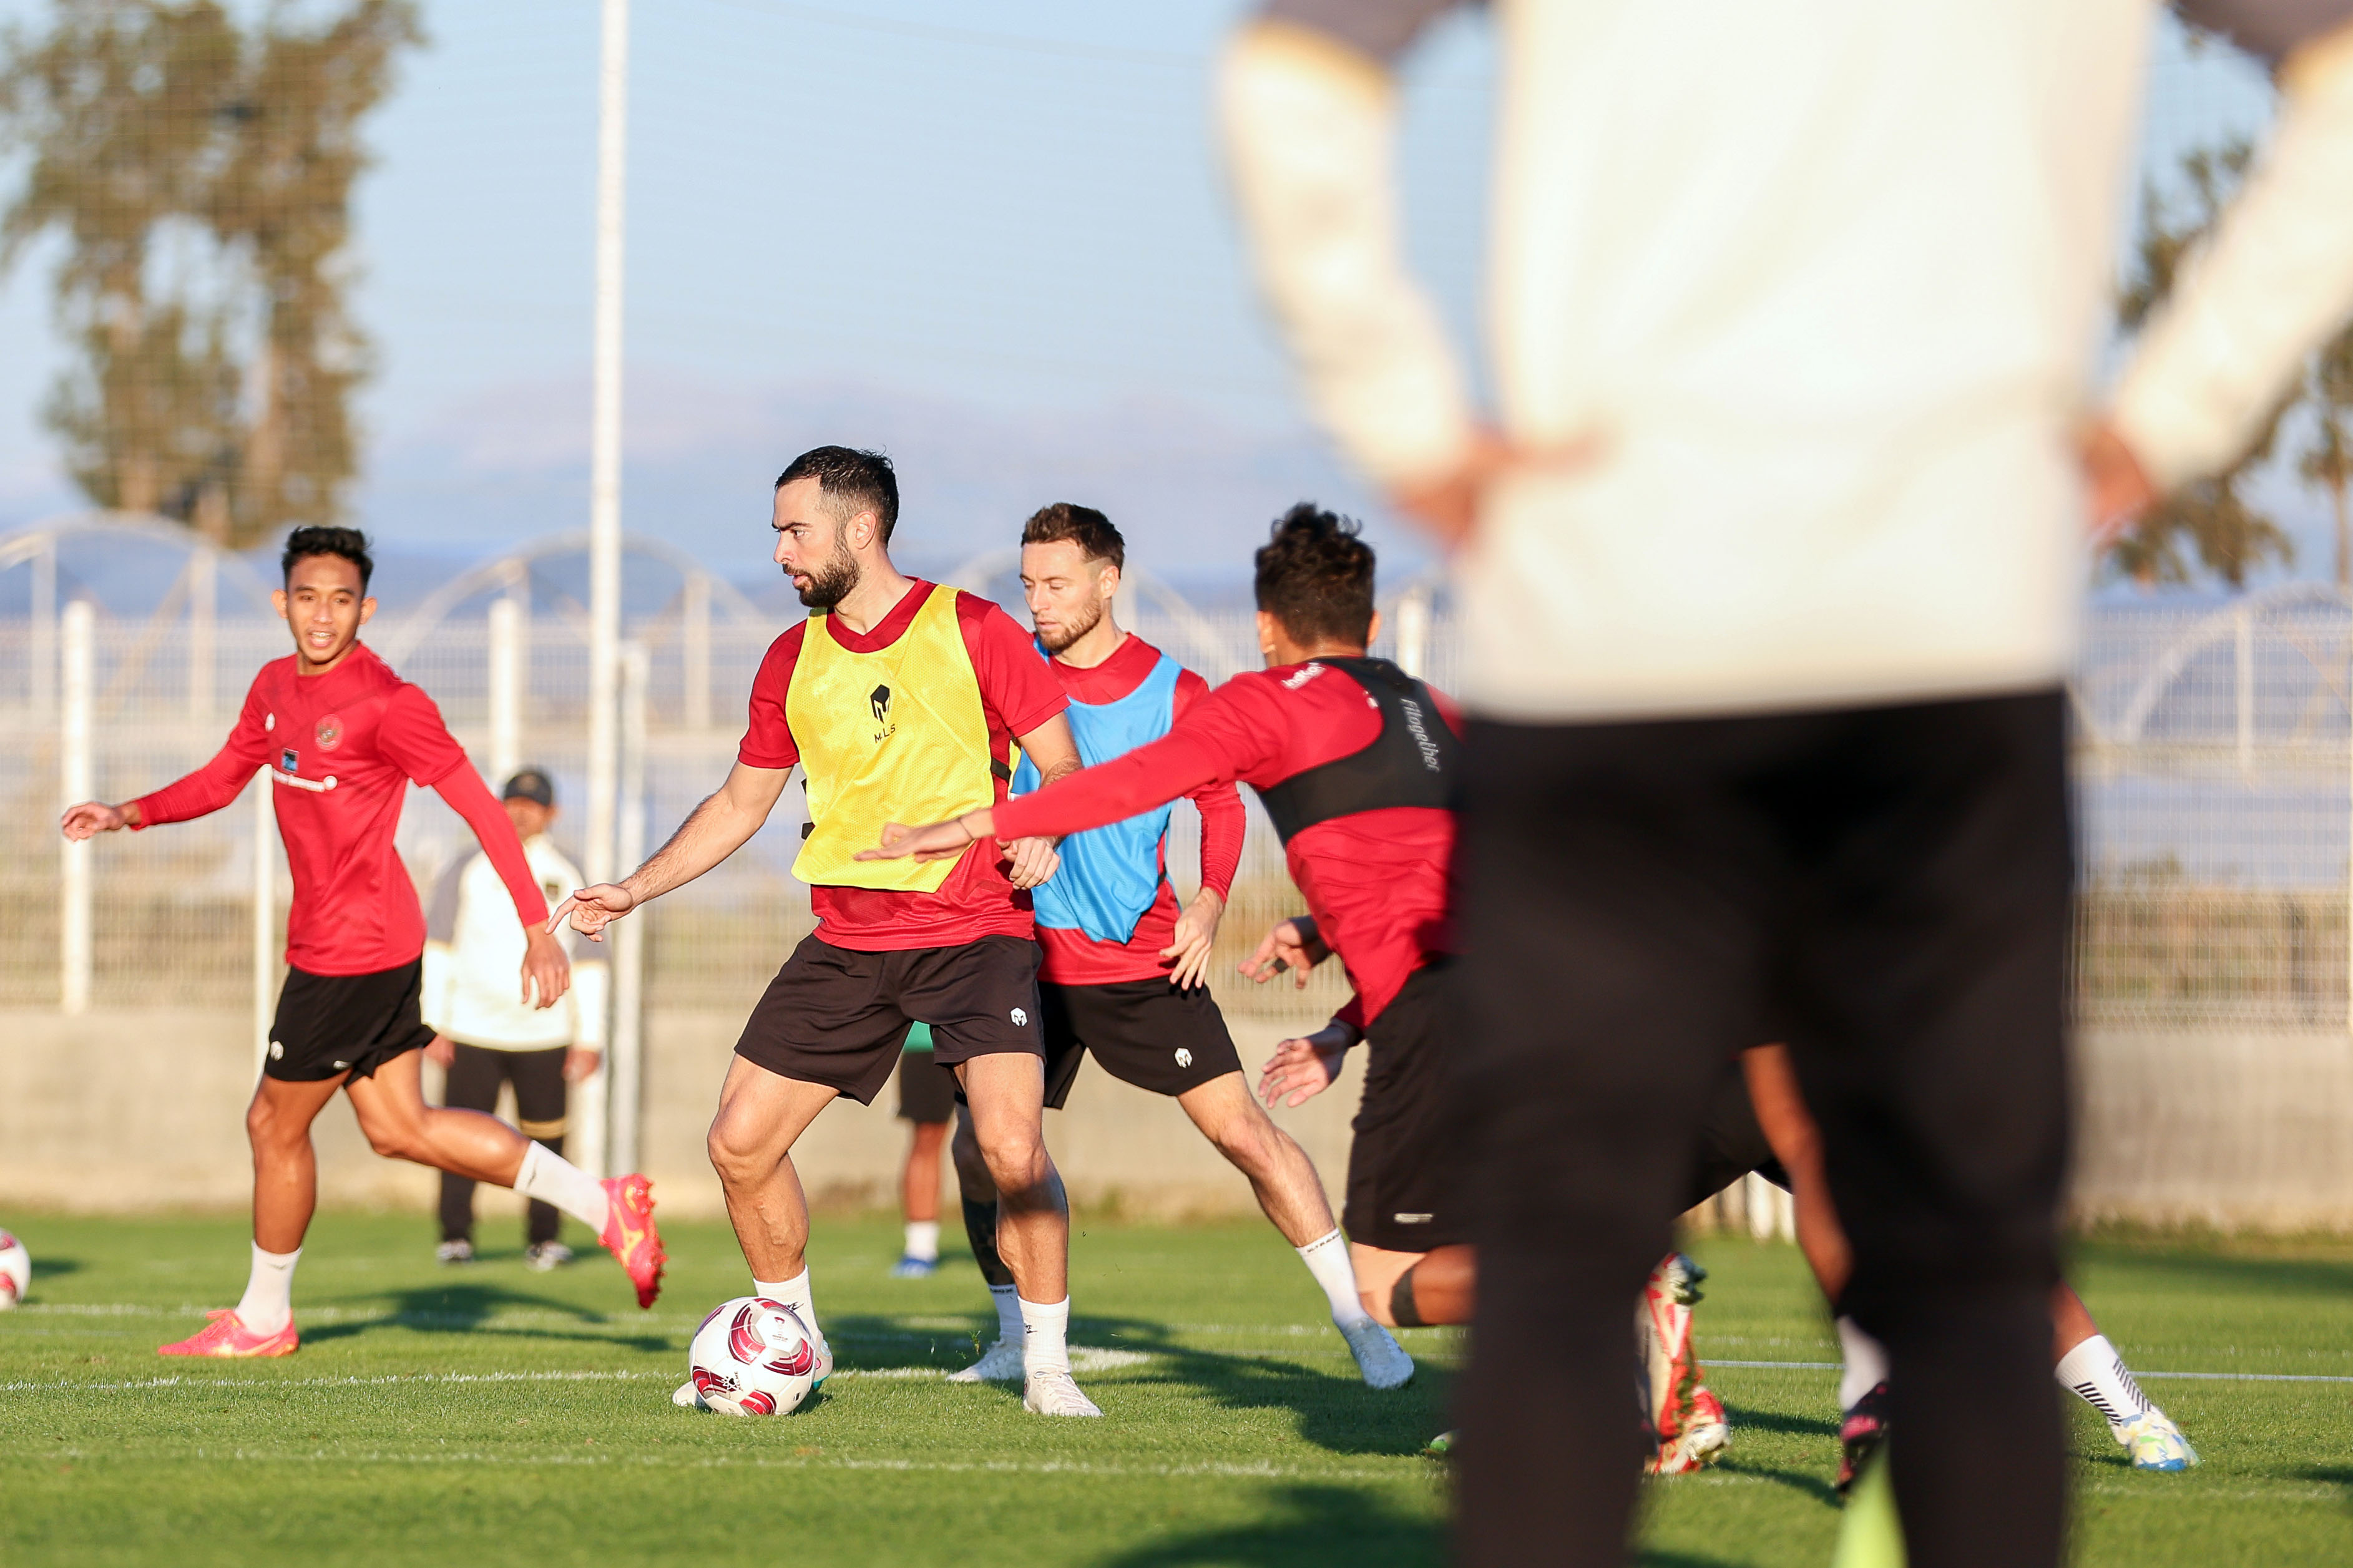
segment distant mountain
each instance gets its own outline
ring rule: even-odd
[[[942,574],[982,552],[1013,547],[1020,521],[1039,505],[1062,499],[1101,507],[1123,527],[1135,560],[1187,592],[1223,599],[1248,580],[1249,554],[1280,510],[1306,497],[1361,517],[1395,570],[1418,571],[1430,558],[1413,535],[1382,513],[1320,437],[1303,426],[1244,430],[1183,402],[1131,399],[1070,413],[998,412],[972,404],[844,384],[739,388],[653,369],[632,375],[626,398],[624,527],[680,545],[764,600],[779,591],[768,554],[767,500],[774,476],[798,450],[828,442],[882,447],[897,462],[903,493],[897,552],[912,568]],[[390,547],[422,554],[489,549],[586,523],[588,398],[585,382],[566,381],[490,392],[377,448],[358,500],[362,521]]]

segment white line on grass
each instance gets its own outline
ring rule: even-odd
[[[2134,1368],[2134,1375],[2139,1379],[2329,1384],[2353,1384],[2353,1375],[2331,1374],[2286,1374],[2233,1372],[2182,1371],[2154,1371]],[[1703,1357],[1704,1368],[1715,1368],[1833,1371],[1843,1370],[1841,1363],[1730,1360]]]
[[[1130,1477],[1396,1481],[1435,1472],[1416,1456],[1399,1455],[1397,1468],[1388,1469],[1323,1468],[1257,1462],[1205,1462],[1190,1464],[1130,1464],[1071,1461],[870,1459],[818,1457],[708,1456],[698,1458],[655,1454],[595,1455],[563,1452],[522,1453],[451,1450],[416,1453],[316,1451],[295,1453],[237,1448],[227,1456],[238,1462],[355,1464],[628,1466],[677,1469],[735,1468],[920,1473],[1065,1474],[1087,1477]],[[110,1457],[79,1449],[60,1449],[40,1456],[47,1459],[82,1461]],[[198,1447],[189,1457],[204,1458],[207,1451]]]

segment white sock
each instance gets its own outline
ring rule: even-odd
[[[935,1263],[938,1258],[939,1222],[935,1221],[910,1221],[905,1224],[904,1256]]]
[[[1000,1342],[1018,1346],[1024,1343],[1027,1332],[1023,1313],[1023,1304],[1019,1301],[1017,1285],[989,1288],[997,1316]]]
[[[538,1199],[581,1221],[601,1237],[608,1220],[609,1200],[600,1182],[535,1141],[527,1147],[512,1189],[525,1197]]]
[[[251,1269],[245,1292],[236,1310],[237,1316],[248,1331],[266,1335],[278,1332],[290,1321],[290,1289],[295,1268],[301,1255],[301,1247],[284,1255],[267,1252],[257,1244],[252,1247]]]
[[[1363,1305],[1353,1271],[1348,1245],[1340,1229],[1335,1226],[1331,1232],[1295,1250],[1327,1297],[1334,1324],[1344,1328],[1352,1327],[1369,1317]]]
[[[1024,1355],[1025,1373],[1032,1373],[1043,1370],[1070,1371],[1067,1340],[1070,1300],[1067,1295],[1060,1302],[1042,1305],[1023,1300],[1018,1302],[1018,1310],[1025,1329]]]
[[[2072,1349],[2056,1363],[2056,1380],[2084,1399],[2114,1427],[2122,1426],[2154,1408],[2105,1336],[2095,1333]]]
[[[814,1310],[810,1273],[806,1266],[798,1275],[787,1280],[776,1281],[754,1280],[754,1294],[796,1309],[807,1325],[813,1329],[818,1325]]]
[[[1889,1362],[1883,1346],[1850,1319],[1842,1316],[1835,1321],[1843,1355],[1843,1369],[1839,1393],[1840,1411],[1849,1411],[1864,1394],[1889,1378]]]

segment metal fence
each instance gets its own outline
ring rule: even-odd
[[[2348,1025],[2353,946],[2346,918],[2353,830],[2353,615],[2336,590],[2297,584],[2208,609],[2110,608],[2094,611],[2073,692],[2083,890],[2075,966],[2079,1013],[2087,1019],[2166,1026]],[[66,848],[55,830],[59,805],[70,798],[125,799],[196,767],[217,748],[252,671],[287,650],[283,625],[251,615],[201,614],[193,592],[134,620],[77,603],[0,624],[0,1005],[46,1006],[244,1006],[273,987],[288,889],[257,790],[209,820]],[[529,760],[551,770],[564,799],[578,804],[585,773],[586,653],[583,619],[533,595],[529,571],[483,574],[486,592],[380,616],[369,638],[432,696],[487,773]],[[628,624],[633,712],[622,815],[625,863],[665,834],[725,776],[754,669],[781,625],[692,585]],[[790,876],[803,796],[792,789],[769,826],[727,864],[635,921],[643,1006],[744,1010],[810,921],[807,890]],[[1274,837],[1253,802],[1251,830],[1220,955],[1229,1005],[1307,1021],[1338,1003],[1339,977],[1319,973],[1305,992],[1244,985],[1230,971],[1271,920],[1298,910]],[[1248,615],[1201,612],[1148,582],[1126,597],[1124,618],[1215,681],[1259,662]],[[416,792],[400,833],[401,853],[422,885],[470,841],[462,824],[428,792]],[[1414,593],[1390,604],[1387,641],[1446,685],[1453,667],[1451,628]],[[1180,808],[1171,872],[1184,884],[1196,875],[1197,823]],[[986,591],[1004,565],[981,561],[966,575]],[[257,868],[267,866],[271,897],[258,897]]]

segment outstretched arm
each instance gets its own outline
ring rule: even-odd
[[[640,904],[694,879],[726,859],[761,827],[781,795],[791,768],[762,768],[737,762],[720,790],[702,803],[662,847],[619,884],[598,884],[576,891],[560,905],[547,922],[549,931],[568,913],[575,930],[601,942],[603,928]]]
[[[1023,752],[1039,771],[1042,787],[1079,771],[1082,764],[1066,716],[1059,713],[1017,738]],[[1009,879],[1018,889],[1032,889],[1050,879],[1059,868],[1058,836],[1033,835],[1007,840],[1001,845],[1010,864]]]

